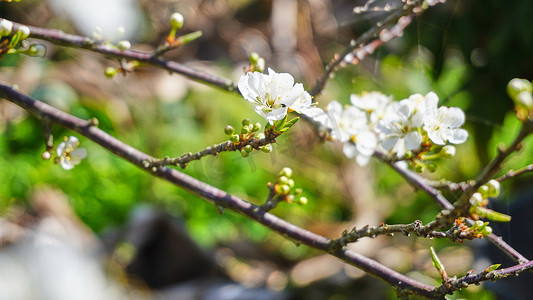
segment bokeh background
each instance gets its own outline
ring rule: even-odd
[[[3,252],[24,262],[29,233],[52,233],[57,239],[72,238],[73,248],[96,254],[103,271],[79,280],[94,281],[100,273],[116,284],[115,293],[132,297],[198,299],[227,295],[221,288],[229,286],[244,299],[395,299],[394,292],[378,280],[304,246],[299,246],[228,210],[221,214],[210,203],[149,175],[80,136],[80,140],[89,153],[86,160],[69,172],[41,157],[44,147],[42,123],[9,102],[0,100],[0,206]],[[401,38],[395,38],[359,64],[341,69],[316,99],[322,109],[333,99],[349,104],[349,94],[377,90],[401,100],[414,93],[437,92],[441,105],[461,107],[466,112],[469,141],[457,147],[456,158],[440,161],[436,173],[423,176],[460,181],[471,180],[496,153],[497,145],[511,141],[519,125],[505,91],[507,82],[513,78],[533,78],[531,1],[471,1],[451,1],[431,8],[415,19]],[[168,17],[177,10],[186,17],[182,33],[202,30],[202,38],[164,57],[236,81],[242,74],[249,52],[256,51],[278,72],[289,72],[310,89],[334,54],[341,52],[351,39],[358,36],[386,17],[387,12],[353,14],[353,8],[364,1],[282,0],[107,1],[90,5],[89,1],[24,1],[17,3],[0,2],[0,17],[19,22],[91,36],[97,34],[107,41],[130,39],[134,49],[150,51],[163,42],[169,29]],[[127,75],[108,79],[102,74],[107,66],[118,67],[119,62],[85,51],[48,44],[45,59],[6,54],[0,61],[0,80],[19,86],[21,91],[81,118],[96,117],[104,130],[136,148],[157,157],[175,156],[200,150],[226,139],[223,130],[226,124],[239,128],[242,118],[265,123],[241,97],[148,66]],[[389,168],[374,162],[363,169],[344,157],[339,144],[319,142],[308,124],[301,122],[279,139],[272,154],[256,153],[245,159],[238,153],[226,153],[191,163],[183,172],[259,205],[268,196],[267,181],[274,181],[282,167],[292,167],[296,184],[309,199],[308,205],[282,204],[272,212],[304,228],[329,237],[338,237],[343,230],[358,226],[432,220],[440,208],[424,194],[415,190]],[[421,281],[436,285],[440,282],[429,257],[429,245],[437,248],[449,275],[464,275],[469,269],[481,270],[493,263],[512,264],[506,257],[494,256],[494,249],[481,241],[455,243],[409,237],[377,237],[350,245],[354,250]],[[533,237],[531,220],[531,175],[503,183],[502,194],[491,206],[513,216],[511,224],[492,224],[496,232],[527,257],[533,256],[527,242]],[[531,295],[526,276],[466,289],[452,296],[482,299],[524,299]],[[508,160],[505,169],[523,167],[533,161],[533,149],[529,138],[517,155]],[[61,221],[61,234],[41,224],[50,218]],[[56,145],[72,132],[53,126]],[[376,1],[375,6],[397,5],[398,1]],[[72,267],[68,274],[93,273]],[[32,263],[46,267],[47,257]]]

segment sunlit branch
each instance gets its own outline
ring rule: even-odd
[[[45,103],[19,93],[8,85],[0,84],[0,96],[20,106],[40,119],[47,119],[54,123],[77,132],[105,148],[114,154],[134,164],[155,176],[166,180],[182,188],[211,202],[219,208],[228,208],[252,219],[298,244],[303,244],[328,253],[364,271],[381,279],[395,287],[427,298],[433,298],[434,287],[419,282],[395,271],[371,259],[351,251],[332,247],[329,239],[306,230],[266,212],[262,211],[259,207],[244,200],[198,180],[174,169],[165,167],[145,168],[143,162],[153,160],[154,158],[122,142],[94,126],[93,122],[80,119],[57,109]]]

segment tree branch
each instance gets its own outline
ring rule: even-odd
[[[94,126],[92,122],[80,119],[57,109],[43,102],[34,99],[18,92],[4,83],[0,83],[0,96],[20,106],[42,120],[47,119],[54,123],[77,132],[105,148],[114,154],[134,164],[148,172],[152,175],[166,180],[171,183],[205,199],[211,202],[219,208],[227,208],[246,216],[298,244],[303,244],[328,253],[368,273],[381,279],[395,287],[427,298],[433,298],[435,288],[417,281],[395,271],[369,258],[345,249],[331,246],[331,240],[301,228],[260,209],[256,206],[244,200],[198,180],[176,170],[165,167],[154,167],[146,169],[143,164],[146,160],[151,162],[154,158],[122,142]]]

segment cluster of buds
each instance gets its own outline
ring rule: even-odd
[[[533,86],[531,82],[525,79],[521,79],[515,78],[510,81],[507,86],[507,90],[508,94],[515,104],[515,108],[518,119],[522,121],[531,120],[533,117]]]
[[[120,73],[124,75],[127,73],[133,72],[137,66],[138,67],[140,65],[139,61],[136,60],[128,61],[124,59],[120,61],[121,65],[119,68],[109,67],[105,68],[104,75],[108,78],[112,78],[119,73]],[[121,49],[124,50],[126,49]]]
[[[300,205],[304,205],[307,204],[308,200],[306,197],[301,196],[303,191],[301,188],[295,188],[295,181],[291,178],[293,172],[291,168],[285,167],[279,172],[278,177],[275,183],[273,184],[269,182],[268,185],[269,189],[278,197],[278,201],[285,201],[289,203],[296,203]]]
[[[46,48],[41,44],[30,44],[26,39],[30,36],[30,31],[29,27],[25,26],[18,26],[16,31],[13,31],[14,25],[11,21],[0,18],[0,59],[3,54],[20,53],[25,54],[31,56],[39,57],[43,57],[46,53]]]
[[[455,156],[456,150],[455,146],[451,145],[447,145],[443,146],[439,145],[433,145],[429,143],[422,147],[421,150],[416,153],[412,151],[406,151],[405,158],[408,162],[410,167],[417,173],[421,173],[426,170],[432,173],[436,171],[437,166],[435,163],[436,160],[443,158],[450,158]]]
[[[264,71],[265,67],[265,60],[258,53],[254,52],[251,52],[248,58],[249,60],[249,64],[245,69],[245,73],[252,72],[258,72],[262,73]]]
[[[455,234],[460,234],[468,239],[478,238],[482,238],[492,233],[492,229],[489,225],[489,222],[485,222],[478,220],[475,222],[473,226],[469,227],[465,222],[464,218],[459,218],[455,220],[453,228],[450,230]]]
[[[496,180],[492,179],[485,184],[480,187],[477,192],[473,194],[469,201],[471,205],[470,210],[470,214],[474,219],[485,218],[494,221],[502,222],[506,222],[510,221],[511,217],[507,215],[489,209],[485,207],[489,202],[488,198],[493,198],[499,196],[500,192],[500,183]]]
[[[232,126],[228,125],[224,128],[224,133],[231,138],[229,138],[231,142],[235,145],[246,142],[253,138],[260,139],[266,138],[264,133],[258,133],[261,129],[261,123],[258,122],[253,124],[251,123],[250,119],[246,118],[241,121],[242,127],[239,134],[235,130]],[[241,148],[240,152],[243,157],[248,157],[254,149],[253,145],[248,144]],[[258,148],[263,152],[268,153],[272,152],[273,149],[271,144],[267,144]]]

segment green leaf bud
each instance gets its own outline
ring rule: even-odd
[[[493,179],[488,182],[487,182],[486,186],[488,187],[488,197],[498,197],[500,193],[500,182],[499,182],[496,180]]]
[[[182,28],[184,23],[184,19],[183,15],[177,12],[176,12],[171,15],[170,20],[171,27],[176,30]]]
[[[275,192],[280,195],[286,195],[290,193],[290,187],[288,185],[282,184],[277,184],[275,188]]]
[[[115,68],[111,67],[107,67],[104,73],[106,77],[111,78],[112,78],[116,75],[118,71]]]
[[[481,194],[483,198],[487,198],[488,196],[489,187],[487,185],[483,185],[478,188],[478,193],[480,193]]]
[[[230,137],[230,141],[235,144],[240,142],[240,138],[239,135],[235,134]]]
[[[280,176],[278,179],[278,183],[281,184],[287,185],[289,184],[289,180],[288,177],[284,176]]]
[[[241,132],[242,134],[246,134],[250,133],[250,127],[247,125],[246,125],[242,127]]]
[[[296,182],[292,179],[289,179],[288,181],[288,185],[292,188],[291,189],[294,187],[295,183]]]
[[[273,148],[271,144],[267,144],[267,145],[261,147],[260,150],[265,153],[269,153],[273,151]]]
[[[229,136],[232,136],[234,134],[235,130],[232,126],[228,125],[224,128],[224,133]]]
[[[285,177],[289,178],[291,177],[293,172],[291,168],[286,167],[284,168],[280,171],[279,176],[287,176]]]
[[[300,205],[302,205],[302,206],[307,204],[308,202],[308,198],[304,197],[300,197],[297,199],[297,203]]]
[[[423,165],[419,164],[416,164],[414,167],[414,171],[418,173],[422,173],[424,169]]]
[[[46,48],[44,45],[40,44],[32,44],[26,53],[31,56],[36,57],[44,57],[46,53]]]
[[[249,58],[250,63],[254,64],[255,63],[261,58],[259,54],[257,52],[254,52],[250,53],[248,58]]]
[[[487,236],[491,234],[492,232],[492,228],[489,226],[485,226],[481,232],[483,236]]]
[[[435,172],[437,167],[436,164],[432,163],[428,163],[427,166],[428,171],[432,173]]]

